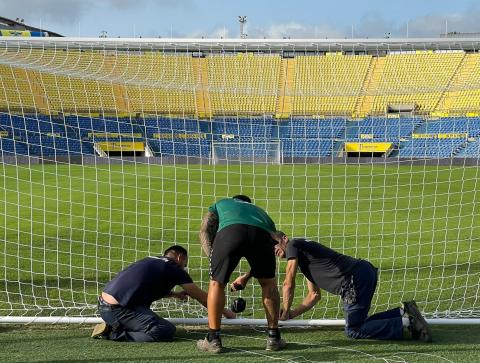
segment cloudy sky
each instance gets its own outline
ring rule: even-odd
[[[171,37],[218,37],[235,38],[239,36],[238,15],[247,15],[246,31],[250,38],[280,38],[287,36],[294,38],[329,38],[360,37],[382,37],[388,32],[393,37],[405,37],[407,33],[411,37],[435,37],[446,31],[480,32],[480,0],[336,0],[239,0],[235,2],[230,0],[18,0],[6,1],[0,0],[0,15],[9,18],[24,18],[27,24],[48,29],[66,36],[96,37],[105,30],[109,37]]]

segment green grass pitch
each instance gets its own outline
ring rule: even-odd
[[[95,298],[105,282],[130,262],[148,255],[157,254],[174,242],[188,246],[191,255],[189,268],[193,278],[205,288],[208,280],[208,260],[201,256],[197,235],[201,217],[214,199],[240,193],[253,196],[255,203],[267,210],[281,229],[291,235],[316,239],[345,253],[370,260],[381,269],[380,284],[374,299],[372,312],[395,306],[404,299],[415,298],[430,316],[465,316],[478,313],[478,293],[480,284],[479,241],[480,231],[478,185],[479,171],[476,167],[389,165],[267,165],[216,166],[186,165],[169,166],[130,164],[126,162],[122,165],[34,165],[0,166],[0,237],[2,244],[0,254],[0,315],[48,315],[91,316],[94,312]],[[471,351],[471,343],[461,343],[455,335],[474,332],[476,328],[442,328],[438,329],[440,342],[428,347],[406,342],[395,344],[372,342],[350,342],[336,329],[285,332],[294,340],[318,345],[299,347],[281,355],[286,359],[302,356],[310,360],[342,361],[357,358],[353,353],[328,351],[327,345],[353,348],[379,356],[407,350],[419,353],[417,357],[404,356],[405,361],[426,361],[427,356],[420,353],[435,353],[454,361],[463,358],[460,349]],[[14,349],[31,353],[16,358],[21,361],[34,361],[36,347],[40,350],[44,341],[72,342],[73,352],[63,352],[93,359],[94,350],[128,358],[125,352],[138,350],[158,360],[162,355],[150,355],[159,348],[124,348],[88,340],[86,328],[71,327],[55,329],[37,328],[20,329],[23,335],[8,327],[0,327],[0,340]],[[325,294],[316,309],[303,318],[342,318],[338,298]],[[182,340],[174,347],[161,345],[168,352],[185,352],[188,359],[204,361],[189,346],[200,334],[180,329]],[[244,317],[262,317],[257,286],[253,284],[243,293],[250,308],[246,310]],[[172,316],[197,316],[204,312],[194,304],[173,307]],[[238,346],[259,352],[263,343],[249,338],[241,338]],[[251,330],[235,330],[232,334],[251,336]],[[304,292],[300,278],[297,289],[297,301]],[[226,337],[227,345],[237,346],[237,339]],[[240,357],[238,351],[231,351],[231,362]],[[270,360],[262,356],[253,356],[249,359]],[[243,261],[238,271],[245,271],[247,267]],[[60,354],[51,360],[62,360]],[[362,354],[358,359],[370,359]]]

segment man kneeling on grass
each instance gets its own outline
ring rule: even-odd
[[[408,328],[413,339],[419,339],[430,343],[432,338],[429,326],[419,311],[415,301],[404,302],[402,307],[393,309],[368,316],[369,311],[377,283],[377,269],[370,262],[341,254],[319,243],[300,238],[290,240],[283,232],[276,232],[271,235],[278,243],[276,250],[277,256],[287,259],[286,274],[283,286],[283,308],[281,313],[280,320],[287,320],[298,316],[311,309],[321,298],[321,289],[342,297],[346,323],[344,332],[349,338],[362,339],[396,340],[403,338],[403,317],[408,317]],[[308,293],[301,304],[293,309],[292,305],[295,291],[295,279],[298,267],[306,279],[308,286]],[[245,274],[234,281],[232,288],[239,285],[244,287],[248,281],[250,274]]]
[[[116,341],[145,342],[172,341],[176,328],[173,324],[154,313],[150,308],[151,304],[158,299],[166,297],[172,297],[184,300],[189,296],[195,299],[206,307],[207,303],[207,294],[193,283],[192,279],[185,270],[188,259],[187,251],[182,246],[172,246],[166,250],[163,257],[147,257],[132,264],[122,271],[111,281],[107,284],[98,300],[98,311],[104,322],[95,326],[92,337]],[[226,318],[234,318],[236,314],[226,309],[222,312]],[[179,284],[183,289],[180,293],[170,291]]]

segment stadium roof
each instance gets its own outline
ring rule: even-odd
[[[6,18],[0,16],[0,29],[9,30],[16,30],[21,31],[26,30],[36,32],[40,32],[45,33],[50,37],[62,37],[62,35],[43,29],[38,28],[27,25],[23,23],[23,19],[20,21],[10,19]]]
[[[85,48],[113,50],[144,50],[197,51],[270,51],[312,52],[319,51],[329,52],[342,51],[364,51],[369,52],[390,51],[441,50],[457,50],[480,51],[480,38],[438,38],[360,39],[236,39],[189,39],[183,38],[179,39],[159,38],[56,38],[52,37],[38,38],[2,37],[0,41],[0,45],[28,47]]]

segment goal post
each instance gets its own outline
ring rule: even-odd
[[[281,144],[279,140],[275,141],[263,142],[212,142],[211,161],[211,165],[220,165],[246,163],[271,164],[281,164],[282,162]]]
[[[422,40],[320,40],[95,39],[24,39],[1,37],[0,42],[0,323],[98,323],[97,298],[107,282],[128,265],[146,256],[157,256],[173,244],[180,244],[189,251],[189,274],[204,291],[209,283],[209,260],[203,253],[197,236],[204,213],[218,199],[244,194],[269,213],[277,227],[293,237],[308,237],[345,254],[371,261],[379,270],[379,283],[372,302],[371,313],[398,306],[402,301],[415,299],[430,323],[480,324],[480,192],[480,81],[470,73],[480,65],[480,55],[471,41],[444,39]],[[323,292],[321,302],[301,317],[281,325],[342,325],[344,317],[340,298]],[[206,309],[195,301],[181,302],[163,298],[152,306],[161,316],[184,324],[205,324]],[[264,325],[260,287],[254,280],[240,293],[225,292],[227,304],[239,295],[247,301],[246,311],[224,324]],[[300,303],[309,289],[299,273],[294,304]],[[285,261],[277,261],[279,287],[284,279]],[[231,278],[250,269],[243,258]],[[339,156],[349,142],[356,157]],[[408,109],[392,105],[415,105]]]

